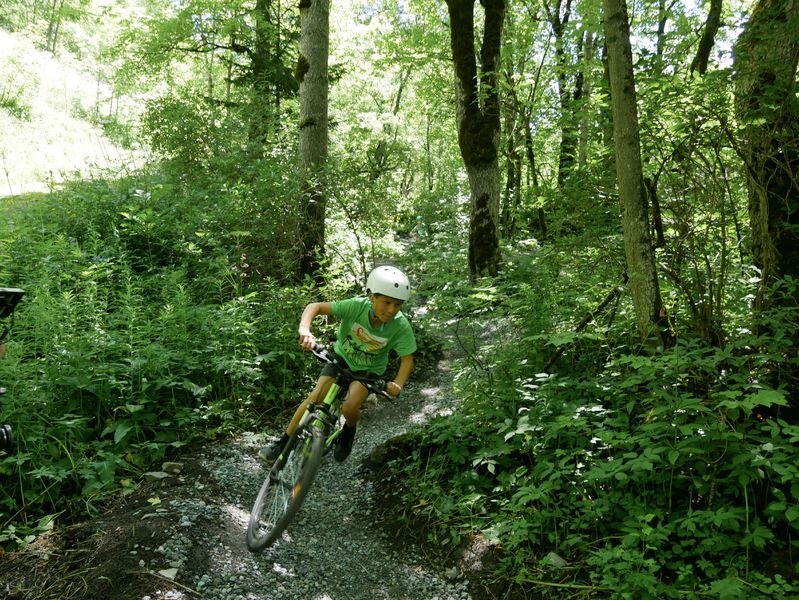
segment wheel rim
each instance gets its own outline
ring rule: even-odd
[[[306,432],[302,432],[286,458],[283,467],[278,470],[273,468],[269,475],[269,484],[260,494],[248,528],[248,540],[252,541],[254,545],[264,545],[274,540],[284,527],[283,520],[291,505],[298,497],[302,489],[302,471],[307,455],[310,451],[310,439]]]

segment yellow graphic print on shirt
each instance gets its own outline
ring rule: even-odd
[[[347,353],[348,353],[359,362],[366,363],[372,363],[374,359],[374,354],[386,346],[388,339],[371,333],[362,325],[356,322],[352,326],[346,337],[344,344]]]

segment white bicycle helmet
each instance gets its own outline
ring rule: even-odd
[[[410,284],[406,275],[400,270],[395,267],[389,266],[381,266],[376,268],[369,274],[366,285],[367,293],[379,294],[405,301],[410,297]]]

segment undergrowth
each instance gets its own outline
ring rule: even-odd
[[[799,320],[794,308],[775,308],[750,327],[741,326],[719,346],[685,335],[671,349],[654,351],[637,346],[624,333],[632,323],[623,299],[579,331],[565,329],[562,317],[591,292],[591,281],[563,283],[554,246],[546,262],[524,257],[491,286],[448,294],[458,284],[439,285],[435,300],[462,356],[456,368],[456,386],[464,402],[455,414],[435,419],[408,442],[411,454],[393,462],[390,477],[403,491],[406,518],[426,522],[434,543],[448,545],[466,544],[477,535],[497,545],[501,559],[495,576],[505,580],[509,596],[655,598],[791,598],[799,595],[794,534],[799,528],[799,436],[785,377],[796,370],[793,336]],[[430,277],[446,277],[447,265],[438,265]],[[564,313],[560,293],[573,305]]]
[[[390,229],[377,227],[382,209],[373,203],[365,226],[355,219],[359,212],[342,199],[363,179],[351,178],[330,218],[337,250],[328,259],[329,284],[322,286],[298,276],[296,247],[301,219],[292,182],[293,158],[277,151],[269,157],[244,160],[240,149],[203,157],[202,168],[186,169],[187,164],[173,161],[119,180],[73,181],[50,193],[2,199],[0,225],[0,286],[24,288],[25,295],[12,320],[7,356],[0,364],[0,383],[8,392],[0,398],[0,423],[12,424],[17,444],[0,459],[0,546],[13,547],[26,544],[56,525],[95,514],[110,498],[133,491],[142,473],[185,444],[207,442],[236,431],[266,429],[299,401],[316,375],[313,363],[301,355],[295,330],[303,307],[308,301],[360,293],[363,274],[351,265],[367,266],[392,254]],[[367,188],[357,188],[362,203],[372,196]],[[357,234],[357,245],[346,238]]]
[[[12,424],[16,440],[14,451],[0,458],[0,544],[23,544],[57,523],[94,513],[109,497],[134,490],[141,473],[181,446],[245,428],[263,428],[268,419],[296,403],[310,374],[296,347],[296,318],[312,293],[309,285],[292,283],[281,276],[282,253],[259,250],[260,241],[242,221],[248,217],[227,208],[251,193],[240,188],[228,191],[231,201],[198,197],[194,187],[160,177],[142,176],[114,182],[93,181],[70,184],[54,194],[5,199],[0,227],[0,283],[25,289],[25,296],[14,314],[6,359],[0,362],[0,384],[8,390],[0,399],[0,422]],[[202,200],[207,210],[196,210]]]

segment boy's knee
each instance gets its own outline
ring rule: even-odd
[[[355,406],[346,404],[342,406],[342,414],[346,422],[351,425],[358,421],[360,410],[360,406]]]
[[[320,377],[315,387],[308,396],[307,400],[316,403],[321,402],[324,398],[329,390],[330,386],[332,382],[332,378],[326,377]]]
[[[351,423],[358,420],[361,406],[368,395],[367,389],[361,385],[353,385],[350,389],[347,399],[342,406],[342,413],[348,423]]]

